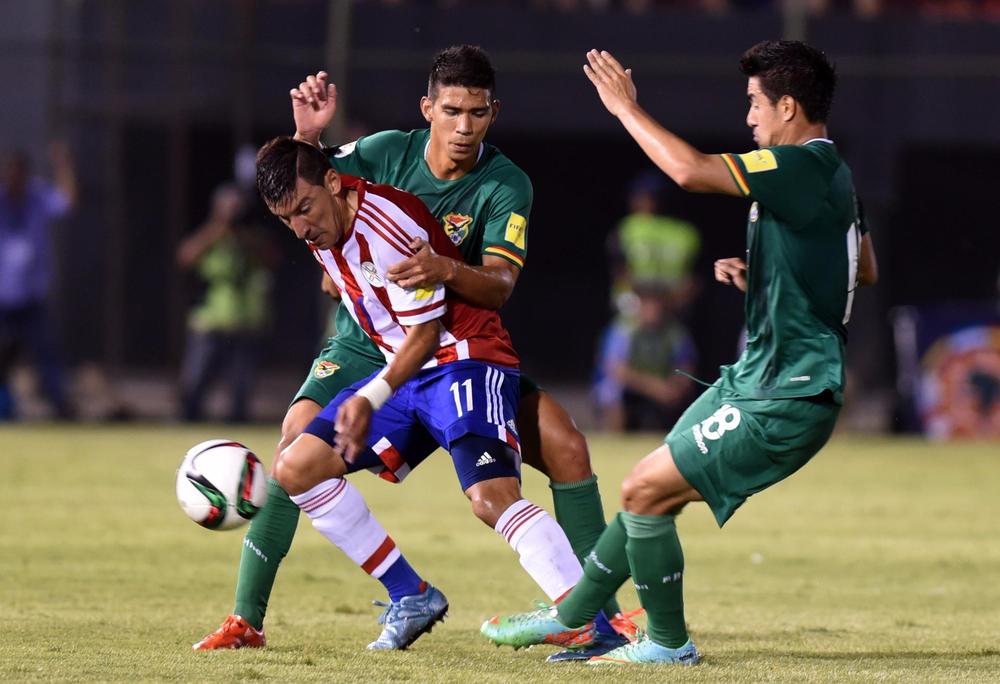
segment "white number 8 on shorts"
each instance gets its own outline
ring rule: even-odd
[[[708,418],[693,426],[692,430],[697,446],[702,453],[708,453],[707,447],[704,443],[705,439],[716,441],[725,433],[738,427],[741,421],[741,414],[738,409],[728,404],[724,404]]]

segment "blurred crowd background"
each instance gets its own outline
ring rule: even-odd
[[[842,78],[829,129],[854,171],[881,261],[882,283],[857,297],[849,347],[850,375],[845,428],[921,432],[940,437],[1000,436],[1000,222],[993,203],[1000,153],[1000,0],[35,0],[29,3],[0,3],[0,71],[6,91],[0,117],[0,420],[278,420],[329,330],[330,301],[319,289],[319,272],[307,251],[263,209],[253,186],[253,152],[271,136],[292,131],[288,92],[308,74],[326,68],[341,91],[340,112],[325,141],[339,143],[379,129],[422,127],[417,108],[434,52],[453,43],[479,43],[491,53],[499,73],[500,117],[487,137],[531,176],[535,190],[527,266],[503,315],[522,356],[524,369],[567,402],[582,426],[601,429],[666,431],[698,387],[739,354],[742,314],[740,293],[712,282],[711,262],[744,252],[745,201],[684,194],[656,171],[600,104],[580,70],[587,48],[608,48],[633,68],[641,102],[658,120],[707,151],[747,152],[753,145],[745,125],[745,83],[737,68],[738,55],[758,40],[785,37],[809,40],[831,54]]]

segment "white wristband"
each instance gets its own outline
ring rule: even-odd
[[[373,411],[379,410],[393,394],[392,388],[389,384],[383,377],[379,376],[368,383],[356,392],[356,396],[361,396],[367,399],[372,407]]]

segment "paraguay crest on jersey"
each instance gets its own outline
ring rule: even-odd
[[[443,217],[442,221],[444,229],[449,238],[456,246],[461,245],[468,235],[473,218],[472,216],[456,213],[449,213]]]

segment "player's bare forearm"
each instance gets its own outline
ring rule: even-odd
[[[389,267],[388,279],[404,288],[419,288],[432,287],[443,284],[471,304],[494,310],[499,309],[510,297],[520,271],[518,267],[505,259],[484,254],[482,266],[471,266],[460,260],[436,254],[425,241],[418,239],[409,244],[415,255]]]
[[[870,234],[865,234],[862,238],[859,259],[858,280],[858,284],[862,286],[868,286],[876,284],[879,278],[878,271],[877,260],[872,240]]]
[[[521,269],[501,258],[486,256],[483,261],[489,261],[480,266],[472,266],[459,261],[451,278],[444,283],[447,287],[471,304],[496,311],[504,305],[512,293]]]
[[[636,102],[620,111],[619,120],[652,161],[683,189],[693,192],[725,194],[743,196],[719,155],[704,154],[657,122]]]
[[[440,322],[437,319],[423,323],[406,327],[406,337],[382,378],[395,390],[414,376],[433,355],[438,349],[440,345]]]

